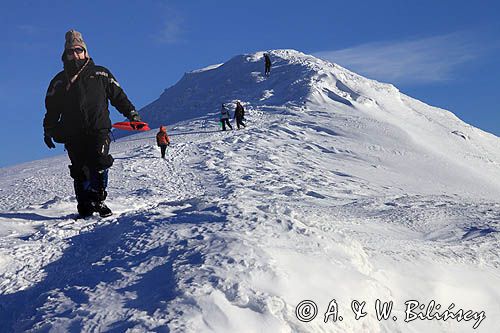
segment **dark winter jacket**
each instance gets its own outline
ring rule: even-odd
[[[91,58],[76,80],[72,85],[68,85],[69,81],[67,73],[63,70],[55,76],[50,83],[45,100],[46,112],[43,124],[45,132],[52,136],[57,142],[66,142],[82,134],[92,134],[111,129],[111,121],[109,116],[108,101],[121,113],[128,118],[135,107],[129,100],[119,84],[109,70],[101,66],[96,66]]]
[[[167,134],[166,130],[164,126],[161,126],[159,131],[156,136],[157,144],[159,146],[165,145],[169,145],[170,144],[170,140]]]
[[[265,54],[264,53],[265,62],[265,66],[270,68],[271,66],[271,61],[269,55]]]
[[[242,105],[238,103],[235,110],[234,118],[237,119],[243,119],[244,117],[244,109]]]

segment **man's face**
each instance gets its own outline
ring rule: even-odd
[[[79,46],[74,46],[76,47],[69,48],[65,50],[67,60],[73,60],[75,59],[82,60],[86,58],[86,54],[85,49]]]

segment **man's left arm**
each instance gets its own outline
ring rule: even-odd
[[[108,70],[107,72],[108,76],[107,95],[112,105],[122,114],[131,121],[142,121],[138,113],[135,109],[135,107],[130,101],[118,82],[111,72]]]

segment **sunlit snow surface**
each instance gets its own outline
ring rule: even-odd
[[[0,331],[111,332],[433,332],[495,332],[500,322],[500,263],[499,259],[500,187],[500,139],[460,121],[452,113],[426,105],[400,93],[395,87],[366,79],[338,66],[289,49],[272,51],[273,68],[269,79],[263,76],[262,52],[236,57],[225,63],[189,73],[142,113],[155,126],[166,123],[172,142],[163,161],[154,139],[155,131],[122,138],[111,146],[115,162],[111,170],[108,202],[115,215],[104,219],[74,220],[76,204],[65,156],[0,169]],[[451,307],[485,314],[485,318],[474,331],[475,320],[416,320],[405,323],[405,302],[414,300],[426,305],[433,300],[441,306],[441,312]],[[221,102],[231,103],[238,99],[246,105],[248,128],[220,133],[216,115]],[[296,306],[303,300],[315,301],[319,314],[309,323],[296,318]],[[390,319],[378,321],[375,311],[376,300],[394,303]],[[342,320],[324,322],[324,315],[334,298]],[[365,302],[366,316],[355,321],[351,301]]]

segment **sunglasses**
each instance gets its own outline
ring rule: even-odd
[[[68,49],[65,51],[66,55],[73,55],[73,53],[80,54],[84,52],[85,50],[83,48],[77,47],[76,48],[70,49]]]

